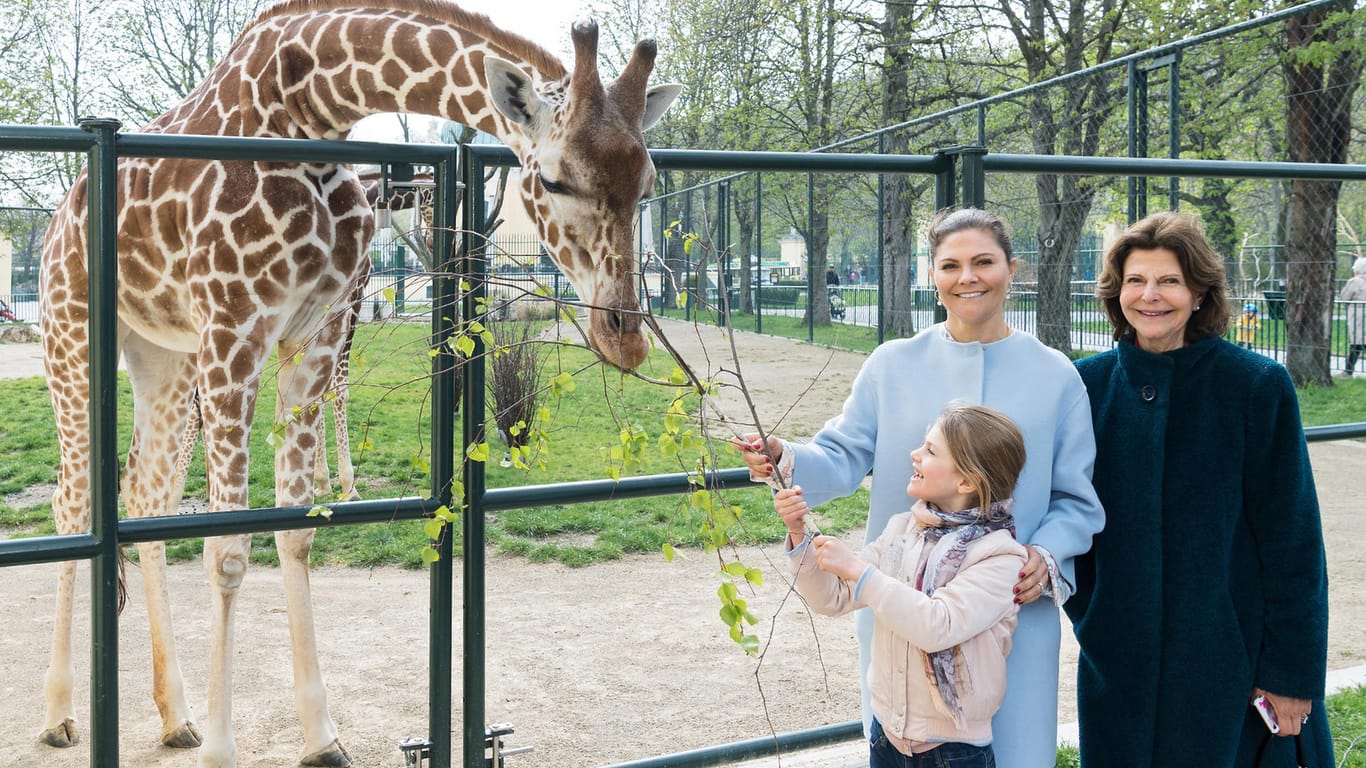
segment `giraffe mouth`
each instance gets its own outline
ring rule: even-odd
[[[589,311],[589,344],[613,365],[624,370],[635,370],[648,356],[649,346],[639,312],[634,309],[598,307]]]

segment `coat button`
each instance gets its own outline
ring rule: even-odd
[[[1141,389],[1141,396],[1144,402],[1151,402],[1155,400],[1157,393],[1155,388],[1151,385],[1144,385]]]

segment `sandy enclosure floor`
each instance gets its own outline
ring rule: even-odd
[[[737,650],[716,615],[716,558],[690,551],[672,564],[651,553],[578,570],[495,555],[487,570],[487,719],[516,727],[508,746],[534,746],[534,752],[507,758],[511,768],[598,766],[854,719],[858,716],[853,620],[810,617],[795,598],[788,599],[776,552],[747,549],[741,557],[765,571],[766,584],[748,597],[770,643],[761,667]],[[368,570],[327,568],[313,574],[320,649],[333,715],[357,766],[402,766],[399,740],[426,732],[428,605],[426,573],[384,568]],[[242,767],[294,766],[303,742],[292,704],[288,635],[280,575],[275,569],[252,568],[240,595],[235,655],[234,718]],[[56,565],[0,569],[0,766],[59,768],[89,765],[88,747],[59,751],[36,744],[43,714],[42,679],[49,653]],[[1366,450],[1366,443],[1348,441],[1310,445],[1324,514],[1331,583],[1330,670],[1366,664]],[[764,409],[800,402],[776,431],[785,436],[808,435],[839,407],[863,356],[747,334],[741,337],[743,370]],[[131,602],[120,625],[121,764],[131,766],[192,766],[194,753],[163,748],[157,742],[159,724],[150,695],[150,661],[140,572],[130,569]],[[179,651],[192,706],[203,719],[208,647],[207,583],[199,563],[169,569]],[[79,568],[76,624],[78,717],[88,721],[88,567]],[[705,371],[725,368],[729,349],[707,328],[699,341],[690,327],[674,323],[665,330]],[[1072,721],[1074,645],[1068,640],[1062,650],[1062,722]],[[457,625],[454,636],[456,750],[459,755],[461,632]],[[12,375],[5,347],[0,344],[0,376]],[[740,404],[723,400],[722,408],[739,421]],[[761,410],[761,418],[771,425],[781,412]],[[456,624],[462,593],[456,584]],[[716,355],[708,366],[702,351]]]

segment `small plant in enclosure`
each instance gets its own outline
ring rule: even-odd
[[[502,466],[529,467],[534,460],[544,465],[544,450],[549,438],[542,427],[549,417],[549,411],[539,408],[543,360],[534,341],[532,324],[528,322],[506,322],[493,325],[494,348],[488,362],[489,377],[488,388],[497,433],[506,445]]]

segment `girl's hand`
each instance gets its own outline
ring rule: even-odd
[[[815,537],[812,543],[816,556],[816,562],[820,569],[845,580],[856,580],[862,575],[868,564],[848,547],[844,542],[832,536],[821,535]]]
[[[1039,599],[1043,594],[1043,590],[1049,578],[1049,573],[1045,561],[1033,547],[1025,546],[1029,558],[1019,574],[1020,580],[1014,588],[1016,604],[1025,605]]]
[[[805,536],[805,518],[810,509],[802,496],[802,491],[800,487],[779,490],[773,497],[774,508],[781,516],[790,534],[799,542]]]
[[[782,443],[780,439],[770,435],[767,440],[768,452],[764,451],[764,443],[760,441],[758,433],[747,433],[743,440],[732,438],[731,445],[740,451],[745,462],[749,469],[752,480],[765,480],[773,473],[774,467],[768,458],[771,453],[774,462],[780,461],[783,453]]]

